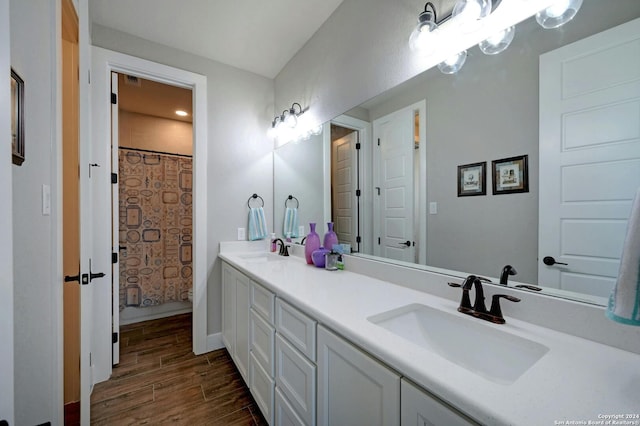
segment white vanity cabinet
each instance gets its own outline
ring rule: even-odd
[[[333,425],[373,425],[387,426],[400,425],[400,376],[395,372],[321,325],[318,328],[317,342],[318,348],[317,360],[318,368],[318,425],[326,426]]]
[[[478,425],[465,416],[403,378],[401,381],[401,426],[427,426],[434,425],[463,426]]]
[[[250,282],[249,278],[228,264],[223,263],[222,270],[222,283],[223,315],[222,319],[223,341],[236,365],[243,379],[248,383],[249,349],[249,300]]]

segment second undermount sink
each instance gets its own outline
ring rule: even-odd
[[[274,253],[262,252],[255,252],[251,253],[244,253],[238,256],[247,262],[254,263],[259,263],[276,262],[283,261],[287,257],[280,256]]]
[[[451,313],[419,304],[412,304],[369,317],[369,321],[411,342],[435,353],[460,366],[491,381],[507,385],[514,382],[548,352],[549,348],[536,342],[502,331],[491,325],[475,319],[455,313]]]

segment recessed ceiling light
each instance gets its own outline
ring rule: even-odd
[[[179,116],[184,117],[188,115],[188,113],[182,110],[177,110],[176,109],[175,114]]]

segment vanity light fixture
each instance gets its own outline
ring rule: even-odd
[[[319,134],[323,128],[306,128],[305,123],[301,123],[301,117],[308,109],[303,109],[300,103],[294,102],[290,108],[283,110],[281,114],[274,116],[271,127],[268,132],[269,137],[276,139],[282,142],[287,142],[293,140],[307,139],[312,135]]]
[[[484,54],[491,55],[495,55],[500,53],[507,49],[511,43],[514,37],[515,33],[515,26],[511,26],[484,40],[478,44],[479,48]]]
[[[467,56],[467,51],[465,50],[450,57],[437,65],[438,69],[445,74],[454,74],[458,72],[463,66],[466,60]]]
[[[548,29],[557,28],[572,20],[575,16],[582,5],[583,0],[557,0],[554,4],[540,11],[536,15],[536,20],[543,28]]]

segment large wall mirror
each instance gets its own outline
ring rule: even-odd
[[[550,52],[640,18],[639,0],[586,0],[574,20],[559,29],[544,30],[532,18],[518,24],[514,41],[506,51],[496,56],[483,55],[477,47],[470,48],[465,66],[457,75],[444,75],[435,67],[326,123],[323,134],[311,140],[286,145],[275,151],[274,172],[276,230],[282,227],[285,199],[290,193],[300,199],[300,225],[316,222],[323,233],[328,221],[334,221],[342,242],[350,243],[358,254],[423,268],[441,270],[460,277],[473,273],[496,281],[505,265],[512,265],[517,272],[509,281],[541,287],[545,293],[604,305],[616,277],[631,202],[640,181],[640,31],[635,31],[635,40],[595,48],[587,55],[580,53],[564,63]],[[494,169],[522,171],[522,156],[527,156],[528,191],[493,191]],[[540,55],[562,64],[558,83],[548,83],[549,64],[541,72]],[[458,180],[471,176],[478,180],[459,196]],[[586,103],[567,112],[556,98]],[[595,203],[605,216],[595,219],[583,215]],[[555,138],[562,141],[562,148],[548,145]],[[560,219],[546,220],[552,210]],[[552,257],[556,264],[545,264],[544,257]],[[459,166],[468,173],[460,175]],[[587,103],[599,97],[596,104]]]

